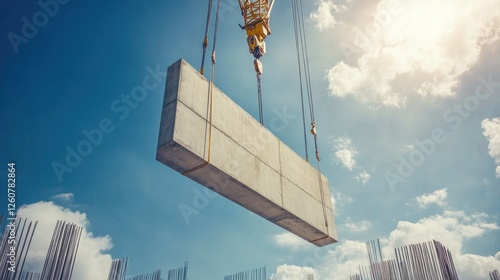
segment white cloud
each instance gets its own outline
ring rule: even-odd
[[[286,265],[282,265],[277,268],[277,272],[272,274],[270,278],[270,280],[305,280],[307,275],[312,274],[314,275],[315,273],[314,269],[309,267],[303,267],[284,264]]]
[[[336,151],[333,158],[331,158],[332,163],[336,162],[341,163],[347,168],[352,171],[354,166],[356,165],[356,161],[355,161],[354,157],[357,153],[356,149],[349,138],[343,137],[334,140],[334,147]]]
[[[337,151],[335,154],[336,158],[347,168],[350,170],[352,170],[356,162],[355,163],[354,157],[356,153],[354,151],[346,149],[344,149]]]
[[[342,211],[342,208],[346,205],[352,203],[353,201],[352,196],[351,198],[348,194],[344,194],[339,192],[335,192],[331,197],[334,213],[337,217]]]
[[[318,7],[317,11],[316,11],[310,15],[310,18],[315,22],[317,27],[320,31],[325,29],[329,27],[333,27],[334,26],[336,22],[334,16],[332,15],[332,11],[334,3],[330,1],[319,1],[318,3]]]
[[[487,256],[487,257],[471,254],[458,255],[454,260],[455,266],[460,279],[483,280],[489,280],[488,275],[489,272],[500,267],[500,262],[492,256]]]
[[[341,97],[352,96],[364,102],[375,102],[390,106],[398,106],[405,103],[407,94],[413,92],[425,96],[453,96],[460,83],[460,76],[467,71],[477,62],[481,52],[482,46],[497,41],[500,37],[500,17],[497,11],[500,10],[500,2],[496,0],[485,0],[479,5],[471,5],[468,0],[447,0],[438,2],[431,0],[395,2],[391,0],[382,0],[371,11],[368,7],[361,12],[366,13],[365,19],[358,22],[359,26],[353,26],[341,32],[346,34],[341,36],[339,46],[344,53],[345,59],[326,71],[327,78],[331,95]],[[329,19],[328,4],[320,5],[314,15],[319,18],[317,26],[321,29],[334,19]],[[362,11],[352,9],[348,12],[358,14]],[[357,54],[352,58],[353,53]]]
[[[500,229],[496,223],[489,223],[484,220],[490,216],[484,213],[466,214],[462,211],[447,210],[440,214],[421,219],[416,223],[404,221],[399,222],[396,230],[391,233],[389,239],[394,247],[398,247],[408,243],[419,243],[434,239],[438,240],[444,245],[449,248],[452,253],[457,254],[461,254],[463,240],[473,238],[479,237],[488,231]]]
[[[371,176],[362,166],[357,163],[355,157],[358,153],[355,147],[350,138],[344,137],[340,137],[332,141],[333,143],[332,152],[330,156],[330,162],[333,164],[341,164],[352,172],[355,169],[360,170],[355,177],[356,180],[360,182],[364,185],[368,182]]]
[[[336,201],[339,203],[343,205],[349,204],[353,202],[353,201],[352,197],[347,194],[339,193],[341,192],[337,192],[335,193]]]
[[[326,29],[335,27],[338,22],[334,15],[339,13],[348,11],[349,7],[346,5],[352,1],[343,1],[347,4],[338,4],[331,0],[321,0],[316,3],[318,9],[310,14],[310,18],[315,24],[317,28],[321,31]]]
[[[481,123],[484,130],[483,135],[487,138],[489,142],[488,147],[489,151],[489,155],[494,159],[497,165],[496,170],[496,177],[500,177],[500,118],[494,118],[490,120],[485,118]]]
[[[350,276],[359,272],[359,265],[368,265],[368,260],[365,242],[362,242],[349,240],[345,240],[337,244],[334,249],[329,251],[327,255],[319,261],[317,272],[319,276],[318,279],[350,279]]]
[[[53,201],[54,200],[58,200],[66,202],[70,202],[72,201],[74,197],[73,193],[63,193],[56,195],[52,196]]]
[[[337,208],[338,208],[337,204],[337,200],[332,194],[330,197],[334,212],[335,213],[339,212],[338,211]]]
[[[335,4],[332,0],[321,0],[317,2],[318,9],[315,12],[311,13],[310,18],[316,25],[316,26],[320,31],[324,30],[328,28],[333,28],[337,23],[337,22],[333,14],[335,12],[340,12],[348,10],[348,6],[344,5]]]
[[[356,179],[364,185],[365,184],[369,181],[370,177],[371,177],[369,173],[368,173],[364,170],[362,170],[356,177]]]
[[[285,233],[278,234],[273,237],[274,242],[279,246],[288,248],[294,250],[307,248],[311,248],[313,246],[312,245],[303,239],[289,232],[285,232]]]
[[[394,248],[406,245],[420,243],[435,240],[439,241],[450,250],[459,278],[473,280],[488,280],[488,271],[500,268],[500,251],[494,256],[484,256],[463,252],[463,244],[468,240],[481,237],[488,231],[498,231],[500,227],[495,223],[490,221],[491,217],[484,213],[467,214],[462,211],[447,210],[442,213],[423,218],[416,222],[400,221],[395,229],[390,233],[389,237],[381,240],[382,251],[384,252],[384,259],[394,258]],[[368,259],[365,242],[355,241],[344,239],[323,255],[317,254],[311,259],[307,259],[306,263],[314,268],[319,279],[349,279],[349,276],[359,273],[359,265],[364,266],[368,265]]]
[[[436,204],[440,206],[444,206],[446,204],[445,200],[447,196],[447,188],[443,188],[445,189],[440,189],[428,194],[425,194],[416,198],[416,200],[420,208],[425,208],[429,205],[432,204]]]
[[[17,213],[21,217],[33,221],[38,221],[38,223],[26,261],[25,267],[27,271],[41,272],[50,242],[57,220],[60,220],[75,224],[83,228],[78,251],[75,263],[72,279],[97,279],[107,279],[107,275],[109,271],[112,260],[111,256],[105,253],[112,248],[111,238],[108,236],[93,236],[93,233],[87,231],[90,223],[85,214],[78,211],[74,212],[70,210],[56,205],[52,202],[45,202],[41,201],[33,204],[22,206]]]
[[[368,230],[371,226],[371,224],[370,222],[365,220],[357,222],[353,222],[350,217],[348,217],[346,222],[343,226],[351,232],[355,233],[360,232],[364,232]]]
[[[490,217],[486,213],[472,214],[466,214],[462,211],[444,211],[442,214],[430,216],[422,219],[415,223],[404,221],[400,221],[396,229],[390,233],[388,244],[392,247],[399,247],[404,245],[425,242],[434,239],[439,241],[451,251],[457,271],[461,279],[487,279],[488,271],[496,267],[500,266],[500,262],[492,256],[483,256],[471,254],[464,254],[462,250],[463,242],[468,239],[475,238],[482,236],[485,232],[493,230],[499,230],[500,228],[496,223],[491,223],[484,220]]]

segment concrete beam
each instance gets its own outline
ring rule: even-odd
[[[318,246],[322,246],[337,242],[337,235],[327,178],[321,174],[229,98],[214,85],[212,85],[212,121],[210,125],[209,95],[210,83],[196,70],[185,61],[181,59],[168,68],[157,153],[157,160],[195,181],[270,221]],[[207,165],[209,150],[210,160]]]

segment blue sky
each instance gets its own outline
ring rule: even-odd
[[[106,277],[111,259],[129,257],[129,276],[183,266],[184,259],[190,262],[189,279],[217,279],[239,271],[266,265],[273,279],[303,279],[303,274],[314,273],[318,279],[340,279],[356,273],[358,264],[368,262],[363,241],[380,238],[387,258],[392,257],[390,248],[435,239],[450,248],[462,279],[487,279],[489,270],[500,269],[500,181],[500,22],[498,1],[486,0],[475,6],[467,1],[419,1],[330,1],[304,2],[310,62],[323,173],[329,178],[340,242],[319,250],[258,216],[221,197],[206,196],[205,189],[155,160],[165,79],[158,79],[168,66],[180,58],[199,68],[207,4],[203,1],[57,1],[23,2],[8,0],[0,3],[0,77],[1,155],[4,177],[10,160],[17,162],[17,205],[24,216],[48,225],[63,218],[84,226],[84,246],[74,271],[79,280]],[[290,1],[276,1],[271,18],[272,33],[267,39],[267,55],[261,59],[264,65],[263,86],[266,126],[299,154],[303,155],[299,92]],[[216,85],[250,114],[258,118],[255,75],[244,32],[236,25],[243,22],[235,1],[222,0],[223,9],[217,44]],[[62,176],[53,171],[55,162],[65,164],[68,151],[77,149],[97,128],[104,132],[80,160],[75,159]],[[153,77],[144,99],[116,112],[126,104],[122,96],[128,94],[148,76]],[[181,204],[191,205],[201,192],[209,203],[186,222],[178,209]],[[269,121],[285,111],[291,116],[280,129],[270,127]],[[34,256],[27,260],[33,270],[40,268],[40,259]],[[51,226],[39,227],[37,236],[51,235]],[[45,237],[39,237],[34,246],[43,252]]]

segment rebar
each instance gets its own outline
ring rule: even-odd
[[[5,280],[17,280],[22,279],[22,273],[25,262],[38,221],[32,222],[19,217],[9,218],[4,218],[3,214],[0,218],[0,225],[3,229],[0,239],[0,279]]]
[[[180,268],[174,269],[169,270],[168,273],[167,280],[187,280],[188,263],[189,262],[185,261],[184,266]]]
[[[130,278],[127,279],[129,280],[162,280],[161,275],[161,271],[159,270],[154,271],[154,272],[141,275]]]
[[[489,273],[490,280],[500,280],[500,274],[498,270],[494,270],[490,272]]]
[[[266,273],[266,267],[264,266],[262,267],[257,268],[250,270],[248,270],[240,272],[230,275],[224,276],[224,280],[267,280]]]
[[[42,271],[40,280],[66,280],[71,278],[77,254],[80,239],[83,228],[74,224],[68,223],[58,220],[56,225],[48,251]]]
[[[429,242],[417,244],[412,244],[395,249],[395,260],[383,260],[379,239],[375,241],[368,241],[366,244],[369,261],[369,267],[359,267],[359,274],[350,276],[350,280],[459,280],[450,251],[440,243],[434,240]],[[491,278],[491,272],[489,277],[494,280],[500,280],[500,279]]]
[[[108,274],[108,280],[124,280],[125,278],[128,262],[128,258],[125,258],[121,259],[113,260],[111,264],[110,270]]]

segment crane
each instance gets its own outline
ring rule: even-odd
[[[323,208],[323,214],[326,228],[328,228],[328,221],[324,199],[320,165],[320,157],[319,153],[312,90],[309,67],[309,63],[303,15],[302,0],[291,0],[297,57],[299,77],[303,127],[304,133],[305,161],[309,162],[307,143],[304,97],[306,94],[309,107],[311,126],[310,132],[313,136],[318,175],[319,186]],[[262,64],[259,59],[266,54],[265,38],[272,33],[269,24],[270,18],[270,14],[274,4],[274,0],[238,0],[240,8],[244,21],[244,25],[239,25],[241,29],[246,31],[249,51],[254,56],[254,68],[256,72],[258,91],[258,99],[260,124],[264,126],[263,119],[262,99],[261,88]],[[208,142],[211,143],[212,117],[212,87],[214,79],[215,52],[220,10],[222,0],[217,0],[217,7],[212,57],[212,66],[209,95],[209,105],[210,110]],[[205,54],[208,43],[208,32],[210,21],[213,0],[208,0],[208,9],[205,36],[203,43],[203,48],[202,63],[200,72],[203,76],[204,66]],[[204,167],[208,165],[210,161],[210,147],[209,145],[207,160],[204,164],[189,170],[182,174],[186,174]]]
[[[268,0],[238,0],[244,21],[244,26],[240,25],[241,29],[246,31],[247,35],[247,42],[249,47],[249,51],[254,57],[254,67],[257,74],[262,76],[262,65],[259,59],[266,53],[265,42],[265,38],[271,33],[270,24],[269,26],[270,14],[275,0],[271,0],[270,4]]]
[[[263,126],[262,92],[261,94],[261,77],[263,68],[260,59],[266,53],[265,42],[265,38],[272,32],[269,25],[270,15],[274,2],[274,0],[269,1],[267,0],[238,0],[244,21],[244,26],[240,25],[241,29],[246,31],[247,35],[247,43],[249,48],[249,52],[254,56],[254,68],[256,72],[258,92],[259,118]]]
[[[260,123],[263,125],[263,112],[262,103],[261,80],[263,69],[260,58],[266,54],[265,38],[272,33],[269,25],[271,11],[274,4],[274,0],[238,0],[244,23],[239,25],[241,29],[246,31],[249,51],[254,56],[254,68],[256,72],[258,91],[258,99]],[[303,86],[306,89],[311,123],[311,127],[310,131],[314,138],[314,141],[317,161],[320,161],[317,143],[317,132],[314,114],[314,110],[310,77],[307,46],[303,19],[302,4],[300,0],[291,0],[293,16],[299,75],[304,134],[305,154],[306,161],[308,161],[308,157],[306,133],[304,105],[304,99]],[[208,31],[210,20],[213,0],[209,0],[205,37],[203,43],[203,49],[202,64],[200,72],[203,76],[204,68],[205,53],[208,43]],[[221,5],[221,0],[218,0],[215,27],[214,42],[212,54],[212,84],[213,82],[213,70],[215,62],[215,51],[218,25],[219,21],[219,13]],[[302,84],[302,77],[305,81],[305,85]]]

